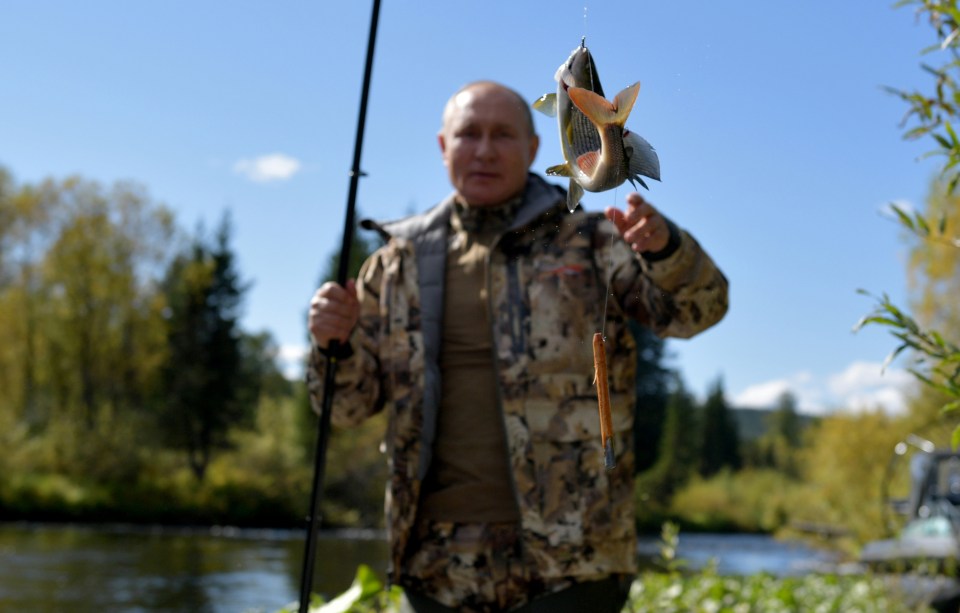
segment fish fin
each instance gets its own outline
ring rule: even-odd
[[[590,151],[579,156],[576,161],[578,167],[586,174],[592,176],[597,165],[600,159],[600,154],[596,151]]]
[[[608,101],[601,96],[584,88],[570,87],[567,91],[570,101],[594,123],[598,125],[617,124],[622,126],[625,122],[630,113],[638,95],[640,86],[639,82],[618,93],[613,102]]]
[[[547,175],[554,176],[571,177],[572,175],[569,165],[566,163],[561,164],[549,167],[545,171]]]
[[[549,93],[543,95],[532,104],[532,107],[536,110],[548,116],[553,117],[557,116],[557,103],[556,101],[557,97],[556,93]]]
[[[658,156],[652,146],[647,141],[637,134],[628,130],[624,130],[623,137],[624,148],[628,161],[629,176],[643,176],[660,181],[660,165]],[[641,184],[645,186],[641,179]]]
[[[568,209],[572,214],[577,207],[584,193],[583,188],[575,181],[571,178],[568,188],[567,195],[567,203]]]
[[[641,83],[637,82],[632,85],[625,88],[614,97],[613,105],[617,110],[618,123],[622,125],[631,112],[639,93]]]

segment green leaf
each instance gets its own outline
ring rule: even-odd
[[[356,575],[351,587],[331,601],[312,611],[312,613],[349,613],[354,606],[376,595],[382,589],[382,585],[369,566],[362,564],[358,567]]]
[[[947,139],[942,136],[935,133],[931,135],[938,143],[941,147],[948,150],[951,149],[951,143]],[[915,132],[918,130],[916,129],[911,132]]]
[[[857,325],[860,327],[869,323],[894,327],[899,327],[901,323],[897,320],[889,317],[872,315],[870,316],[866,316],[860,320],[863,322]]]
[[[957,136],[949,122],[944,122],[944,128],[950,137],[951,144],[949,148],[951,149],[957,146],[958,140]]]
[[[881,366],[881,373],[884,373],[888,367],[907,346],[905,345],[901,345],[898,347],[887,356]]]
[[[903,225],[913,230],[914,226],[913,221],[903,208],[895,204],[891,204],[891,208],[897,216],[901,223]]]

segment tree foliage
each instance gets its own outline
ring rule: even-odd
[[[664,365],[665,353],[665,342],[649,329],[632,322],[630,328],[637,346],[637,357],[635,387],[636,395],[636,407],[634,425],[634,445],[636,468],[638,473],[651,467],[657,462],[661,439],[664,433],[670,387],[674,373]]]
[[[956,234],[960,208],[954,193],[960,180],[960,145],[954,125],[960,114],[958,79],[960,75],[960,14],[956,0],[902,0],[897,6],[913,6],[918,16],[927,20],[936,33],[937,43],[923,51],[943,62],[937,66],[924,64],[923,68],[934,80],[932,93],[888,88],[908,104],[908,110],[904,121],[906,138],[930,137],[936,146],[928,155],[943,155],[945,160],[925,213],[913,212],[896,205],[890,207],[900,224],[919,240],[911,255],[911,268],[915,294],[918,286],[922,288],[914,302],[916,316],[893,303],[886,294],[876,297],[873,311],[864,316],[854,329],[872,324],[887,327],[898,342],[887,362],[906,351],[912,357],[910,372],[928,387],[940,393],[940,403],[942,411],[954,411],[960,408],[960,347],[955,339],[960,338],[960,282],[960,239]],[[960,426],[952,435],[952,446],[960,446]]]
[[[724,468],[739,469],[741,465],[739,434],[726,400],[722,380],[717,380],[710,390],[702,411],[702,423],[700,431],[701,445],[699,473],[705,477],[711,476]]]
[[[229,217],[224,217],[212,246],[201,236],[197,236],[187,252],[179,255],[170,266],[164,282],[167,301],[168,347],[170,358],[164,369],[165,397],[157,413],[157,420],[166,443],[186,452],[190,466],[198,480],[202,480],[214,450],[230,446],[228,435],[232,427],[241,427],[252,423],[259,390],[259,379],[244,371],[257,365],[244,360],[242,336],[238,322],[244,289],[234,263],[234,255],[229,245],[230,233]]]
[[[6,220],[0,232],[0,323],[0,404],[10,420],[16,420],[36,432],[45,432],[56,441],[46,461],[68,473],[103,470],[129,472],[136,465],[120,454],[115,462],[95,461],[90,455],[104,449],[117,449],[129,433],[125,424],[143,413],[146,393],[155,382],[164,354],[162,303],[158,301],[157,283],[173,230],[172,217],[167,209],[152,202],[141,186],[122,182],[109,189],[77,177],[16,188],[7,174],[0,192],[0,219]]]
[[[799,476],[798,467],[796,463],[796,452],[801,446],[804,427],[798,414],[796,397],[791,392],[784,392],[778,399],[775,407],[765,418],[766,431],[758,439],[747,445],[744,454],[745,463],[755,467],[777,469],[787,476],[795,478]]]
[[[892,453],[906,426],[905,418],[891,417],[880,412],[857,414],[838,413],[825,417],[813,426],[808,445],[801,450],[799,455],[801,474],[808,494],[797,498],[792,514],[799,521],[846,528],[856,544],[887,536],[883,508],[886,503],[880,496],[880,485],[884,482],[886,468],[891,459]]]
[[[667,401],[666,412],[662,433],[657,445],[656,462],[649,470],[640,474],[637,484],[637,489],[642,503],[648,500],[667,509],[675,492],[685,484],[696,471],[698,464],[699,441],[695,435],[699,427],[697,416],[698,407],[695,399],[685,387],[676,374],[674,388]]]

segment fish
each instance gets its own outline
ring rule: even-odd
[[[583,38],[580,44],[556,70],[557,92],[543,95],[531,105],[536,110],[557,119],[564,162],[545,169],[548,175],[569,178],[567,205],[571,213],[575,210],[585,191],[600,192],[615,188],[628,180],[636,188],[637,183],[649,190],[641,176],[660,181],[660,163],[654,148],[644,139],[625,127],[626,120],[632,110],[640,89],[639,81],[625,88],[610,102],[605,99],[594,60]]]

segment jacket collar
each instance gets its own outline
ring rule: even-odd
[[[450,194],[440,203],[423,213],[397,220],[381,222],[362,220],[361,225],[364,229],[376,230],[386,239],[393,237],[404,238],[415,241],[438,227],[445,227],[448,223],[454,207],[455,194]],[[519,230],[544,214],[560,206],[566,207],[566,193],[561,187],[549,183],[536,174],[529,173],[523,199],[513,222],[509,227],[509,231]]]

